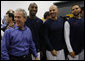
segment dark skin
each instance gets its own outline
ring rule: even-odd
[[[28,9],[29,11],[29,18],[34,19],[36,19],[36,15],[38,8],[36,3],[31,3]],[[38,60],[38,57],[35,57],[35,60]]]
[[[28,9],[29,11],[29,18],[34,19],[36,18],[36,14],[38,10],[37,4],[35,3],[31,3]]]

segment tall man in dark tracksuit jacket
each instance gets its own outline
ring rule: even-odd
[[[40,40],[41,37],[40,36],[41,32],[42,28],[41,30],[43,22],[43,21],[36,16],[36,15],[38,8],[37,4],[35,3],[31,3],[28,8],[29,12],[29,17],[28,15],[27,20],[25,24],[30,28],[32,32],[33,40],[35,43],[36,48],[38,53],[38,57],[40,60],[40,47],[41,49],[40,44],[41,38]],[[35,60],[33,57],[32,55],[32,60]]]
[[[84,47],[83,49],[84,45],[84,17],[83,19],[80,15],[81,9],[79,6],[80,5],[74,5],[72,8],[72,12],[74,16],[74,17],[69,19],[69,20],[65,22],[65,39],[69,53],[68,57],[70,61],[71,60],[80,60],[81,56],[80,58],[80,54],[84,52]],[[84,58],[83,57],[83,59],[84,59]]]
[[[44,30],[45,34],[44,32],[45,36],[44,34],[46,43],[47,47],[46,45],[47,49],[46,47],[47,50],[46,51],[47,60],[65,60],[64,49],[63,45],[64,47],[64,21],[62,20],[63,19],[57,16],[58,14],[58,10],[57,6],[53,5],[49,8],[49,11],[51,18],[44,23]]]

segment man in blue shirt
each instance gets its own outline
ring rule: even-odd
[[[29,54],[29,49],[31,49],[33,53],[33,56],[34,54],[36,61],[38,59],[37,56],[38,56],[36,50],[35,45],[33,41],[31,32],[29,28],[24,25],[25,22],[27,17],[27,12],[26,14],[25,10],[21,9],[17,9],[15,12],[15,18],[16,24],[14,28],[9,27],[11,28],[9,29],[7,29],[4,34],[1,45],[1,60],[29,60],[30,56],[29,57],[30,52]]]

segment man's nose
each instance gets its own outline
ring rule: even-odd
[[[37,10],[34,6],[33,10]]]
[[[18,18],[14,18],[16,22],[18,19]]]
[[[78,9],[74,9],[74,12],[78,11],[76,10]]]
[[[53,10],[50,12],[53,13]]]

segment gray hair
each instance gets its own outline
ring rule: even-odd
[[[19,11],[23,13],[23,17],[27,17],[27,14],[25,10],[20,8],[19,8],[16,10],[14,11]]]

